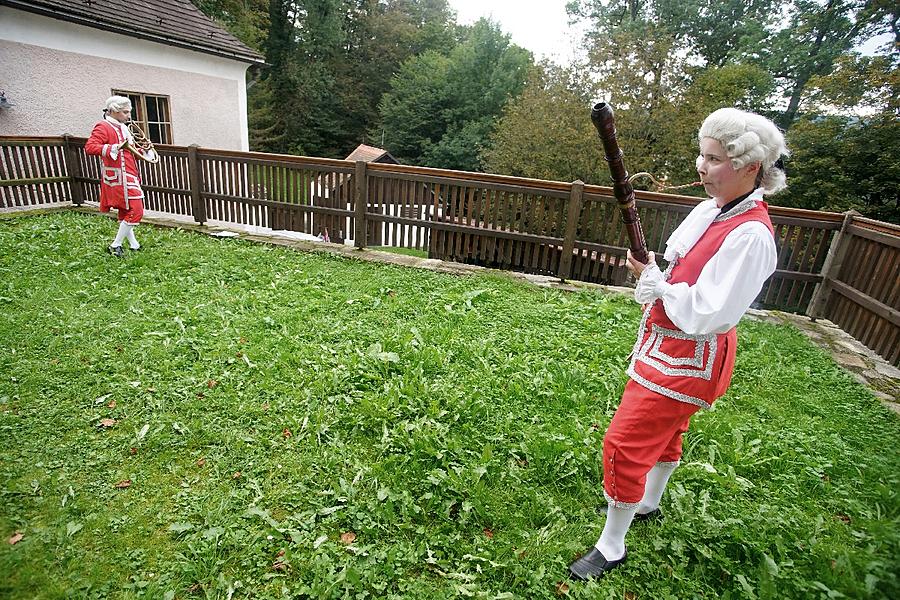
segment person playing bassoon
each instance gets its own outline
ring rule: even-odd
[[[650,252],[646,264],[628,253],[628,266],[637,279],[635,299],[645,307],[627,373],[630,378],[603,441],[603,483],[607,517],[598,542],[569,566],[570,575],[579,580],[598,578],[626,562],[625,537],[632,523],[662,518],[660,504],[666,485],[682,456],[682,435],[687,431],[690,417],[701,408],[708,409],[730,386],[736,351],[736,326],[776,267],[776,246],[764,196],[777,192],[786,186],[785,172],[775,163],[788,154],[783,134],[773,122],[759,115],[727,107],[709,114],[699,130],[700,155],[695,164],[709,199],[698,204],[668,239],[664,256],[669,266],[661,272]],[[615,147],[615,126],[609,127]],[[611,154],[604,138],[608,161]]]

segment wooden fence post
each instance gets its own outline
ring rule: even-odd
[[[853,217],[861,214],[854,210],[844,212],[844,218],[841,226],[832,241],[822,267],[821,273],[823,278],[814,291],[806,312],[807,316],[814,320],[823,316],[826,305],[831,292],[831,282],[836,278],[840,271],[852,236],[847,233],[847,229],[852,222]]]
[[[78,149],[74,147],[71,143],[69,134],[63,134],[64,150],[64,156],[72,197],[72,201],[75,206],[81,206],[84,201],[84,196],[82,182],[77,180],[81,176],[80,161],[76,153]]]
[[[365,249],[367,242],[367,230],[366,215],[368,200],[368,188],[366,162],[359,160],[355,162],[355,196],[354,200],[355,218],[355,225],[354,244],[357,249]]]
[[[574,246],[578,222],[581,215],[584,184],[581,180],[577,180],[571,184],[570,195],[567,210],[567,218],[559,270],[559,277],[563,282],[571,276],[571,271],[573,258]]]
[[[203,225],[207,221],[205,206],[201,198],[202,184],[202,176],[198,152],[199,146],[196,144],[191,144],[188,148],[188,160],[189,182],[191,198],[192,211],[195,221]]]

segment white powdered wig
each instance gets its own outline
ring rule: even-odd
[[[704,121],[699,132],[699,140],[708,137],[714,139],[721,143],[731,161],[734,168],[738,169],[755,162],[761,163],[760,176],[756,185],[763,188],[765,194],[774,194],[786,187],[786,177],[784,171],[775,165],[781,156],[788,156],[789,152],[782,131],[771,121],[761,115],[733,108],[722,108],[711,113]]]
[[[107,111],[119,112],[127,108],[131,108],[131,102],[129,98],[121,96],[115,95],[110,97],[106,100],[105,107]]]

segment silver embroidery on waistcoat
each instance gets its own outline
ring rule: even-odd
[[[114,167],[107,167],[103,166],[103,183],[111,187],[117,187],[122,185],[122,169]]]
[[[679,330],[666,329],[656,324],[652,324],[650,334],[636,355],[636,359],[641,361],[667,376],[678,377],[693,377],[710,381],[712,374],[712,367],[717,354],[717,334],[711,334],[692,335]],[[676,364],[687,364],[679,361],[690,361],[694,359],[688,359],[672,357],[664,353],[659,349],[665,338],[675,339],[693,342],[696,348],[695,355],[700,357],[695,369],[688,369],[669,366]],[[702,360],[707,346],[709,347],[709,356],[704,368]],[[653,350],[657,350],[656,355],[670,365],[668,365],[653,357]]]
[[[698,398],[673,390],[671,390],[648,380],[636,373],[633,366],[626,371],[630,378],[643,387],[666,397],[683,402],[696,405],[703,409],[707,409],[711,408],[710,403]]]
[[[693,367],[698,369],[703,368],[703,358],[706,345],[696,344],[693,357],[679,357],[671,356],[663,352],[661,347],[662,342],[666,337],[658,334],[655,341],[647,354],[653,358],[664,361],[672,365]],[[654,324],[654,328],[659,327]]]
[[[666,329],[654,324],[646,341],[642,340],[647,329],[647,323],[654,303],[649,303],[645,309],[638,330],[637,340],[634,345],[629,366],[626,372],[629,377],[642,386],[661,395],[683,402],[693,404],[707,410],[712,406],[704,400],[670,389],[646,379],[637,373],[635,367],[639,360],[665,375],[676,376],[699,377],[707,381],[711,379],[712,369],[717,353],[717,334],[690,335],[679,330]],[[665,337],[696,341],[695,359],[670,357],[659,349]],[[698,361],[693,365],[700,369],[707,344],[709,345],[709,356],[705,369],[699,370],[670,367],[660,362],[657,358],[674,365],[682,364],[687,365],[692,363],[686,361]],[[664,277],[667,282],[679,258],[677,258],[670,262],[664,273]]]
[[[750,210],[755,207],[757,199],[752,197],[752,195],[738,204],[727,212],[716,217],[713,222],[721,222],[738,216]]]

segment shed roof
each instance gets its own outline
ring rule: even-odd
[[[0,4],[70,22],[147,40],[229,58],[253,64],[264,64],[264,57],[241,42],[204,14],[188,0],[0,0]]]
[[[398,162],[387,150],[371,146],[364,144],[360,144],[353,152],[344,159],[348,161],[355,161],[376,162],[398,164]]]

